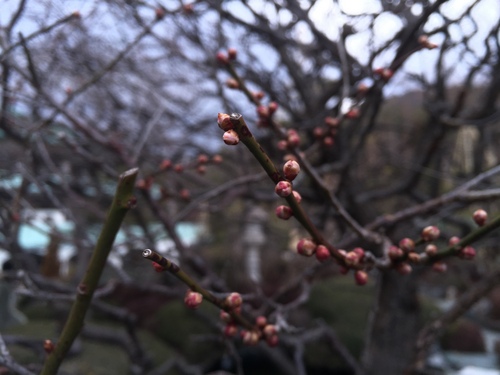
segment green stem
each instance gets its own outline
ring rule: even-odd
[[[166,270],[185,284],[193,291],[202,294],[203,298],[223,310],[229,313],[235,322],[244,327],[250,330],[254,329],[255,327],[238,313],[228,308],[224,300],[216,297],[211,293],[200,285],[186,273],[180,269],[178,265],[165,258],[156,252],[150,249],[145,249],[143,252],[143,257],[161,265]]]
[[[116,236],[127,211],[135,205],[136,201],[135,197],[132,195],[138,170],[136,167],[124,173],[120,176],[112,204],[108,212],[107,217],[93,252],[85,274],[77,289],[76,299],[72,307],[68,318],[58,341],[54,349],[47,357],[42,370],[41,375],[55,375],[75,339],[79,334],[84,323],[84,319],[91,302],[93,294],[96,289]]]

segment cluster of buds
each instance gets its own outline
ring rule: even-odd
[[[257,126],[260,127],[269,127],[272,115],[276,112],[278,108],[278,104],[276,102],[272,101],[267,106],[265,105],[259,105],[256,110],[258,118]]]
[[[296,178],[300,171],[300,166],[296,160],[291,159],[284,164],[282,169],[285,180],[280,181],[276,184],[275,189],[276,194],[281,197],[285,198],[291,195],[294,197],[297,203],[301,203],[302,197],[297,191],[293,190],[292,181]],[[276,208],[275,212],[277,217],[284,220],[288,220],[293,214],[293,210],[287,206],[281,205]]]
[[[420,37],[419,35],[418,41],[419,45],[423,48],[429,49],[430,50],[434,49],[438,47],[438,45],[429,41],[429,39],[427,35],[421,35]]]
[[[289,129],[287,132],[286,139],[280,140],[278,143],[278,149],[284,151],[290,148],[295,148],[299,146],[300,144],[300,137],[297,131],[293,129]]]
[[[309,257],[315,255],[318,261],[323,262],[329,259],[331,256],[330,252],[328,248],[322,244],[318,245],[311,239],[304,238],[299,240],[296,246],[297,253],[304,256]]]
[[[440,235],[440,231],[438,227],[434,226],[428,226],[423,229],[421,233],[421,237],[423,241],[428,242],[434,241],[438,239]]]
[[[184,298],[184,303],[188,308],[193,309],[198,309],[201,304],[203,300],[203,298],[202,294],[191,290],[188,290]]]
[[[232,61],[236,60],[237,56],[237,50],[234,48],[230,48],[225,52],[218,52],[216,55],[216,60],[220,63],[224,65],[228,64]]]
[[[391,69],[387,68],[376,68],[373,72],[374,74],[379,76],[382,80],[386,82],[389,81],[392,77],[394,73]]]
[[[218,117],[217,122],[219,127],[224,130],[223,139],[224,143],[228,145],[237,145],[239,142],[239,136],[235,130],[230,118],[230,115],[223,113],[218,113]]]

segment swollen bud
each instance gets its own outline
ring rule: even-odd
[[[232,323],[230,323],[226,325],[224,329],[224,335],[227,337],[232,337],[236,336],[238,332],[238,328],[236,324]]]
[[[229,114],[222,113],[218,113],[218,116],[217,121],[218,125],[222,130],[226,131],[230,130],[234,128],[234,126],[231,121],[230,116]]]
[[[300,166],[297,161],[293,160],[289,160],[284,164],[283,168],[283,172],[286,179],[290,181],[293,181],[297,176],[300,171]]]
[[[276,207],[275,212],[276,216],[281,219],[286,220],[287,220],[293,216],[293,212],[291,208],[287,206],[283,205]]]
[[[430,244],[426,246],[425,251],[426,254],[431,257],[437,254],[438,249],[436,245],[432,244]]]
[[[315,255],[318,260],[318,261],[323,262],[330,258],[331,255],[327,247],[323,245],[318,245],[316,249]]]
[[[275,189],[275,191],[278,196],[283,197],[288,197],[291,193],[292,195],[292,184],[288,181],[280,181],[276,184]]]
[[[311,256],[315,253],[316,246],[315,242],[310,239],[302,238],[297,244],[297,251],[300,255],[307,256]]]
[[[188,290],[185,295],[184,302],[187,307],[191,309],[196,309],[201,305],[203,298],[203,297],[200,293],[192,291],[193,290]]]
[[[447,264],[443,262],[439,261],[434,263],[433,262],[432,269],[437,272],[442,273],[446,272],[447,268]]]
[[[234,48],[230,48],[227,50],[228,56],[228,58],[231,60],[235,60],[237,56],[237,50]]]
[[[45,339],[43,345],[44,351],[48,354],[52,353],[55,347],[55,346],[51,340],[47,339]]]
[[[435,226],[426,226],[422,231],[421,236],[423,240],[429,242],[429,241],[433,241],[439,238],[440,232],[439,228]]]
[[[239,137],[236,131],[232,129],[227,131],[223,134],[223,140],[225,144],[230,145],[237,145],[239,142]]]
[[[222,52],[218,52],[216,55],[216,60],[220,63],[224,65],[225,65],[229,64],[229,60],[228,56],[224,53]]]
[[[359,270],[357,270],[354,274],[355,281],[357,285],[364,285],[367,283],[368,279],[368,275],[365,271]]]
[[[408,252],[414,251],[415,247],[415,244],[413,240],[409,238],[404,238],[399,242],[399,246],[403,251]]]
[[[486,211],[482,209],[477,209],[473,214],[473,218],[475,222],[478,226],[483,226],[486,222],[488,218],[488,215]]]
[[[234,309],[238,309],[242,304],[242,298],[240,294],[236,292],[233,292],[228,295],[225,300],[225,303],[228,308],[232,310]]]
[[[476,251],[473,247],[469,246],[467,246],[460,250],[460,251],[458,255],[461,258],[467,260],[472,260],[476,255]]]

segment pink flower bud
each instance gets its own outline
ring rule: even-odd
[[[260,328],[264,328],[267,324],[267,320],[265,316],[258,316],[256,319],[256,326]]]
[[[174,167],[174,171],[178,173],[182,173],[184,170],[184,166],[181,164],[176,164]]]
[[[368,281],[368,275],[365,271],[361,270],[357,270],[354,274],[355,281],[357,285],[365,285]]]
[[[396,246],[390,246],[389,250],[388,251],[388,255],[390,259],[395,260],[400,258],[403,257],[404,253],[403,250]]]
[[[436,245],[432,244],[430,244],[426,246],[425,251],[426,254],[431,257],[437,254],[438,249]]]
[[[237,145],[239,142],[239,137],[236,131],[231,129],[231,130],[226,131],[223,135],[223,140],[225,144],[230,145]]]
[[[232,310],[238,308],[242,305],[242,298],[240,294],[235,292],[233,292],[228,295],[225,300],[225,303],[228,308]]]
[[[267,107],[263,105],[259,105],[257,108],[257,115],[261,118],[268,118],[269,116],[269,112],[268,107]]]
[[[300,171],[300,166],[298,162],[294,160],[290,160],[285,163],[283,167],[283,171],[284,175],[287,180],[292,181],[296,178]]]
[[[216,60],[220,63],[224,65],[225,65],[229,64],[229,60],[228,56],[224,53],[222,52],[218,52],[216,55]]]
[[[292,193],[294,197],[298,204],[299,203],[302,201],[302,197],[301,197],[300,193],[296,192],[298,191],[293,190]]]
[[[408,258],[410,262],[415,263],[419,263],[421,259],[420,256],[421,255],[416,253],[416,252],[412,252],[408,254]]]
[[[217,154],[212,157],[212,163],[217,164],[218,164],[222,163],[223,159],[222,156]]]
[[[329,116],[325,118],[324,121],[327,126],[335,128],[336,127],[340,124],[340,120],[338,118],[334,118],[334,117]]]
[[[454,246],[456,245],[460,242],[460,238],[456,236],[454,236],[449,239],[448,244],[450,246]]]
[[[315,138],[320,139],[324,136],[324,133],[323,128],[322,128],[318,126],[313,129],[313,134]]]
[[[234,322],[233,321],[233,319],[229,313],[223,310],[220,310],[220,318],[223,322],[228,323]]]
[[[260,338],[260,336],[258,332],[254,331],[246,331],[243,336],[243,343],[246,345],[253,346],[257,344]]]
[[[287,206],[283,205],[276,207],[275,212],[276,216],[281,219],[286,220],[287,220],[293,216],[293,212],[291,208]]]
[[[411,252],[415,250],[415,244],[413,240],[409,238],[403,238],[399,243],[399,247],[405,252]]]
[[[170,168],[172,164],[172,162],[170,160],[166,159],[164,160],[160,163],[160,169],[162,170],[166,170]]]
[[[222,113],[218,113],[218,116],[217,121],[218,125],[222,130],[226,131],[230,130],[234,128],[234,126],[231,121],[230,116],[229,114]]]
[[[155,271],[156,272],[160,273],[166,271],[166,270],[163,266],[158,263],[154,262],[152,262],[152,265]]]
[[[291,193],[292,195],[292,184],[288,181],[280,181],[276,184],[275,189],[275,191],[278,196],[283,197],[288,197]]]
[[[288,146],[288,142],[285,140],[281,140],[277,142],[277,148],[282,151],[283,151],[287,150]]]
[[[422,239],[427,242],[436,240],[438,239],[440,235],[440,231],[438,227],[434,226],[427,226],[422,230],[421,235]]]
[[[316,249],[316,250],[315,254],[318,261],[323,262],[330,258],[331,255],[327,247],[323,245],[318,245]]]
[[[228,56],[228,58],[231,60],[235,60],[237,57],[237,50],[234,48],[230,48],[227,50]]]
[[[352,107],[345,115],[345,117],[349,119],[354,119],[359,118],[360,114],[360,111],[358,107]]]
[[[447,268],[447,264],[443,262],[439,261],[434,263],[433,262],[432,269],[437,272],[442,273],[446,272]]]
[[[467,260],[472,260],[476,255],[476,251],[473,247],[469,246],[467,246],[460,250],[460,251],[458,255],[461,258]]]
[[[394,73],[391,69],[383,69],[381,76],[382,79],[387,82],[388,81],[391,79]]]
[[[360,259],[359,255],[355,252],[351,251],[347,253],[344,258],[346,265],[351,266],[357,265],[359,263]]]
[[[297,244],[297,251],[300,255],[307,256],[312,256],[314,253],[316,248],[316,244],[310,239],[302,238]]]
[[[287,138],[287,142],[288,146],[294,148],[294,147],[298,147],[300,144],[300,138],[298,134],[295,130],[291,129],[288,131]]]
[[[237,335],[238,331],[238,327],[233,323],[229,323],[225,326],[224,331],[224,335],[227,337],[233,337]]]
[[[191,198],[190,191],[188,189],[184,188],[185,189],[181,189],[181,191],[179,193],[180,198],[185,201],[189,201]]]
[[[202,294],[195,292],[191,290],[188,290],[186,294],[184,299],[184,303],[188,308],[193,309],[197,309],[201,305],[203,298]]]
[[[329,136],[326,136],[323,140],[323,145],[327,147],[332,147],[334,144],[335,143],[333,137]]]
[[[481,209],[477,209],[473,214],[473,218],[475,222],[478,226],[483,226],[486,222],[488,218],[488,214],[485,210]]]
[[[277,334],[277,330],[275,325],[267,324],[263,329],[262,331],[264,336],[266,337],[270,337],[275,335]]]
[[[405,262],[401,262],[403,263],[399,263],[396,267],[397,272],[403,275],[406,275],[412,272],[412,268],[411,265]]]
[[[358,256],[360,261],[362,261],[365,255],[365,253],[364,249],[360,247],[357,247],[353,249],[352,252],[356,253]]]
[[[44,351],[48,354],[52,353],[55,347],[55,346],[51,340],[50,339],[46,339],[45,341],[44,339],[43,347]]]
[[[226,82],[226,86],[231,89],[239,89],[240,86],[238,81],[237,80],[233,78],[228,78]]]
[[[275,113],[276,112],[278,108],[278,104],[275,102],[273,101],[269,103],[268,108],[269,112],[271,115]]]
[[[199,165],[196,170],[198,174],[202,175],[206,173],[206,166],[204,165]]]

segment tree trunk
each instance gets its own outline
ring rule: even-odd
[[[415,350],[415,343],[420,326],[420,310],[417,295],[417,276],[413,274],[403,276],[392,270],[381,272],[378,282],[377,297],[370,318],[367,335],[367,340],[363,357],[364,375],[406,374],[408,366],[412,363]]]

